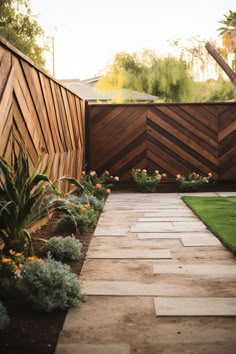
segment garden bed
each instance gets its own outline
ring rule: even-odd
[[[37,312],[33,310],[21,299],[9,299],[3,302],[6,306],[10,317],[10,325],[4,330],[0,332],[1,352],[3,354],[54,354],[59,334],[63,326],[64,321],[67,311],[54,311],[49,313],[41,312]],[[86,255],[91,238],[93,234],[93,230],[74,235],[79,239],[82,244],[81,255],[79,261],[70,262],[66,263],[70,265],[73,272],[79,275]],[[36,253],[36,255],[39,249],[40,241],[35,241],[39,238],[42,238],[46,240],[53,236],[63,236],[55,232],[55,222],[53,219],[51,222],[44,226],[38,231],[33,236]]]

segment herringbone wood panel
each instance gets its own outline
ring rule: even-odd
[[[211,103],[207,104],[164,104],[134,105],[89,105],[88,152],[87,157],[90,168],[100,171],[107,170],[119,175],[122,181],[129,181],[132,168],[145,168],[149,170],[159,170],[167,173],[169,177],[174,178],[177,173],[187,174],[193,171],[202,174],[212,173],[214,178],[224,180],[236,180],[236,103]]]
[[[61,85],[55,80],[37,67],[23,55],[1,38],[0,40],[0,136],[1,140],[0,149],[0,154],[10,161],[12,149],[17,147],[13,142],[15,133],[18,137],[23,139],[29,156],[30,164],[33,167],[42,153],[43,157],[43,163],[46,164],[48,159],[50,163],[50,177],[53,181],[64,175],[68,175],[80,179],[82,169],[85,143],[84,139],[85,133],[85,102]],[[64,183],[61,187],[63,191],[68,191],[69,186]]]

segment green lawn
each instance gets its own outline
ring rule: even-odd
[[[183,196],[182,199],[209,228],[219,239],[222,243],[236,255],[236,197],[201,197]]]

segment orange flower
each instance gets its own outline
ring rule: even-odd
[[[29,261],[33,261],[37,259],[37,257],[36,256],[32,256],[27,258]]]
[[[90,173],[90,177],[91,175],[92,177],[96,175],[96,171],[91,171]]]
[[[182,175],[178,174],[176,176],[177,179],[181,178],[181,176]]]
[[[22,255],[22,253],[17,252],[15,255],[17,257],[23,256]]]
[[[98,189],[101,189],[102,187],[103,186],[99,183],[97,183],[95,187]]]
[[[211,179],[212,176],[212,173],[209,172],[208,175]]]
[[[13,261],[9,258],[7,258],[3,257],[2,260],[3,263],[9,263]]]
[[[18,267],[20,270],[23,266],[23,264],[19,264]]]
[[[9,249],[9,253],[12,255],[15,255],[15,251],[11,249],[10,251]]]

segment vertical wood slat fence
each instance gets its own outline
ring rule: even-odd
[[[0,155],[5,157],[9,162],[13,146],[14,134],[24,140],[31,167],[35,165],[40,155],[43,155],[44,166],[49,158],[50,172],[50,177],[53,181],[64,175],[71,176],[80,179],[84,160],[85,138],[85,102],[39,68],[20,52],[13,47],[1,38],[0,41]],[[60,186],[64,192],[68,192],[69,186],[64,183]]]
[[[217,180],[236,180],[236,103],[219,103],[179,104],[150,104],[128,105],[124,104],[116,105],[102,104],[89,106],[87,137],[88,142],[87,159],[89,168],[100,171],[108,170],[120,176],[122,182],[129,181],[132,168],[144,168],[148,170],[159,170],[174,178],[177,173],[187,174],[193,171],[202,174],[212,173]]]

